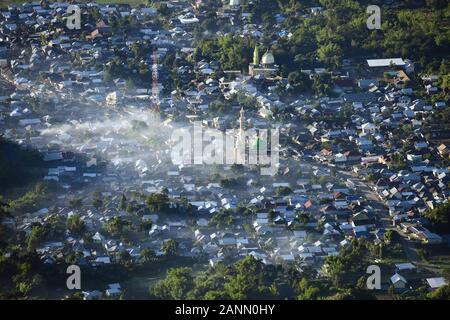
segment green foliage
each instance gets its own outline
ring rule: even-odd
[[[205,273],[201,273],[193,279],[191,268],[178,268],[169,270],[166,278],[155,284],[150,290],[152,296],[162,299],[264,299],[276,297],[277,291],[276,286],[268,281],[270,273],[266,271],[262,263],[251,256],[248,256],[229,267],[226,267],[221,264]]]
[[[288,187],[277,187],[275,190],[275,194],[278,196],[286,196],[292,193],[292,189]]]
[[[392,154],[391,157],[390,166],[397,170],[405,169],[407,168],[407,164],[405,160],[405,157],[402,153],[398,152],[399,153]]]
[[[353,286],[359,277],[365,274],[365,267],[366,269],[365,259],[369,258],[373,249],[371,244],[362,239],[354,239],[349,247],[342,249],[339,255],[335,256],[330,256],[325,259],[324,270],[327,275],[331,280],[334,286],[338,287]]]
[[[322,73],[314,77],[313,84],[313,88],[316,95],[321,96],[329,95],[331,92],[333,83],[332,80],[331,75],[328,73]]]
[[[329,43],[327,44],[322,46],[318,48],[317,52],[318,54],[319,60],[330,66],[338,67],[341,65],[342,57],[342,50],[337,44],[333,43]]]
[[[194,284],[193,280],[192,271],[190,268],[173,268],[168,270],[166,278],[158,282],[151,288],[150,293],[151,295],[160,299],[173,299],[175,300],[186,299],[188,292],[192,289]]]
[[[13,213],[25,213],[35,211],[39,209],[40,203],[50,198],[50,194],[49,189],[46,185],[42,183],[37,183],[33,189],[29,191],[23,196],[17,199],[10,201],[9,206],[9,211]]]
[[[264,275],[262,271],[263,268],[262,263],[251,256],[247,256],[247,257],[237,262],[232,270],[232,274],[224,285],[224,289],[229,297],[236,300],[243,299],[256,299],[270,294],[268,288],[265,284]]]
[[[306,225],[309,221],[310,220],[309,215],[303,212],[299,212],[301,213],[297,214],[297,218],[299,222],[300,222],[304,225]]]
[[[293,71],[288,74],[288,81],[289,85],[293,88],[294,92],[299,93],[299,92],[310,91],[311,89],[312,84],[310,79],[308,75],[299,71]]]
[[[67,220],[67,229],[72,233],[79,236],[83,235],[86,230],[86,226],[85,223],[78,214],[72,214]]]
[[[93,193],[92,204],[98,211],[103,205],[103,201],[102,196],[100,192],[97,191]]]
[[[446,233],[450,232],[450,203],[444,203],[446,204],[442,204],[431,210],[429,210],[424,213],[424,217],[428,218],[430,221],[432,225],[432,229],[435,230],[439,232],[446,232]]]
[[[154,223],[150,220],[141,220],[140,226],[142,230],[146,230],[147,231],[151,229],[153,224]]]
[[[169,199],[167,194],[165,193],[155,193],[151,194],[147,197],[146,202],[147,207],[150,211],[159,212],[165,212],[169,211]]]
[[[119,209],[123,211],[124,209],[125,211],[127,206],[126,202],[127,204],[127,199],[125,195],[126,194],[122,194],[121,199],[119,205]]]
[[[114,236],[122,236],[123,232],[126,227],[130,226],[131,223],[127,220],[126,220],[121,217],[113,217],[104,224],[104,229],[109,233]]]
[[[221,64],[222,69],[227,70],[242,70],[247,69],[253,54],[255,43],[253,39],[249,37],[242,37],[230,35],[226,35],[215,39],[204,39],[200,41],[196,48],[195,57],[197,61],[204,59],[208,60],[218,60]]]
[[[164,241],[161,247],[161,249],[166,255],[171,256],[175,256],[178,252],[178,242],[172,239],[167,239],[169,240]]]
[[[140,253],[140,262],[144,264],[146,264],[152,261],[152,260],[155,256],[155,254],[152,250],[148,248],[144,248]]]
[[[392,241],[394,237],[394,231],[390,230],[388,230],[384,233],[383,238],[384,242],[388,244],[390,244]]]
[[[212,216],[209,222],[209,226],[213,227],[217,229],[222,229],[231,227],[233,224],[233,216],[232,211],[228,210],[224,210],[216,213]]]
[[[45,168],[44,162],[41,157],[36,151],[23,149],[15,143],[6,140],[0,134],[0,192],[9,188],[21,186],[24,186],[40,177],[43,177]]]
[[[76,197],[69,200],[69,206],[72,210],[73,209],[81,208],[83,199],[80,197]]]
[[[229,188],[238,187],[240,184],[240,180],[236,178],[224,178],[220,180],[220,183],[221,187],[225,188]],[[234,167],[237,168],[239,167]]]
[[[427,295],[427,298],[433,300],[450,300],[450,285],[448,284],[446,285],[441,287],[431,292]]]
[[[132,258],[129,252],[125,250],[120,252],[119,252],[117,256],[119,263],[123,266],[127,268],[130,268],[132,265]]]
[[[320,288],[314,286],[310,284],[308,280],[304,277],[300,282],[298,286],[298,291],[299,295],[297,296],[298,300],[316,300],[320,298],[321,292]]]
[[[34,251],[41,242],[45,240],[49,232],[49,230],[43,226],[39,224],[32,227],[30,235],[29,235],[27,240],[28,246],[28,250],[30,251]]]
[[[282,11],[287,17],[283,24],[291,33],[291,37],[278,39],[277,44],[273,45],[272,50],[284,76],[301,68],[306,69],[320,66],[317,62],[321,62],[321,66],[335,68],[340,66],[343,58],[353,58],[377,56],[382,57],[407,57],[415,61],[417,68],[428,71],[439,72],[442,85],[448,84],[448,72],[439,71],[439,66],[443,60],[448,61],[448,51],[450,47],[450,30],[447,22],[450,15],[450,6],[445,1],[429,1],[425,4],[411,3],[405,2],[395,7],[383,8],[382,30],[369,30],[366,25],[366,20],[369,16],[366,12],[366,6],[371,3],[364,1],[345,0],[341,1],[320,0],[320,5],[324,6],[325,10],[323,14],[304,18],[300,17],[299,10],[308,6],[304,1],[280,0],[275,2],[271,1],[258,1],[255,7],[265,6],[274,7],[273,12]],[[262,21],[262,16],[255,11],[255,17]],[[309,4],[310,7],[319,5],[315,2]],[[438,2],[439,5],[429,3]]]

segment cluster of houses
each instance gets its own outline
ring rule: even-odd
[[[381,87],[371,80],[366,92],[358,95],[371,94],[370,99],[356,98],[348,99],[348,93],[341,98],[321,102],[319,113],[324,114],[331,110],[338,112],[347,106],[351,108],[351,116],[348,122],[332,126],[324,120],[312,122],[307,128],[321,149],[317,148],[313,158],[322,163],[352,171],[359,176],[371,181],[371,187],[388,209],[394,225],[402,229],[412,237],[427,243],[440,243],[444,241],[442,237],[429,231],[426,227],[427,223],[420,215],[424,212],[446,202],[450,194],[449,185],[449,171],[444,162],[449,159],[446,144],[434,143],[436,132],[424,132],[424,123],[429,115],[446,106],[445,102],[439,101],[433,104],[427,102],[426,98],[417,98],[411,88],[389,83]],[[412,76],[412,70],[407,68],[402,59],[392,59],[389,64],[381,58],[382,62],[368,60],[368,67],[383,66],[388,70],[396,63]],[[312,114],[313,106],[304,105],[297,108],[302,115]],[[439,131],[439,138],[444,139],[449,133],[443,129]],[[320,120],[320,114],[312,117]]]

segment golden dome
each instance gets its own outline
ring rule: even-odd
[[[263,56],[261,60],[261,64],[265,65],[268,64],[274,64],[275,62],[273,54],[268,51],[263,55]]]

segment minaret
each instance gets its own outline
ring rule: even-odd
[[[154,51],[152,55],[152,97],[154,109],[158,116],[159,116],[160,110],[160,105],[159,92],[160,88],[159,85],[158,64],[159,55],[157,51]]]
[[[259,58],[259,54],[258,47],[259,46],[255,45],[253,56],[253,63],[254,65],[258,65],[260,60]]]
[[[240,111],[239,126],[239,131],[236,137],[234,149],[234,163],[237,164],[245,164],[245,131],[244,133],[245,127],[245,123],[244,110],[242,106]]]
[[[239,122],[240,124],[240,130],[239,134],[242,135],[245,129],[245,122],[244,111],[243,107],[241,107],[240,114]]]

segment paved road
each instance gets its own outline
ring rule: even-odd
[[[382,226],[386,229],[395,229],[392,225],[391,218],[388,211],[383,202],[373,190],[369,186],[366,182],[361,180],[357,175],[351,172],[338,170],[337,173],[344,179],[348,179],[355,184],[356,191],[360,193],[364,196],[369,200],[369,204],[374,208],[380,219]],[[401,242],[408,261],[426,268],[431,269],[433,268],[432,264],[427,266],[422,263],[422,259],[418,253],[415,247],[415,242],[408,240],[406,235],[399,231],[401,238]]]

